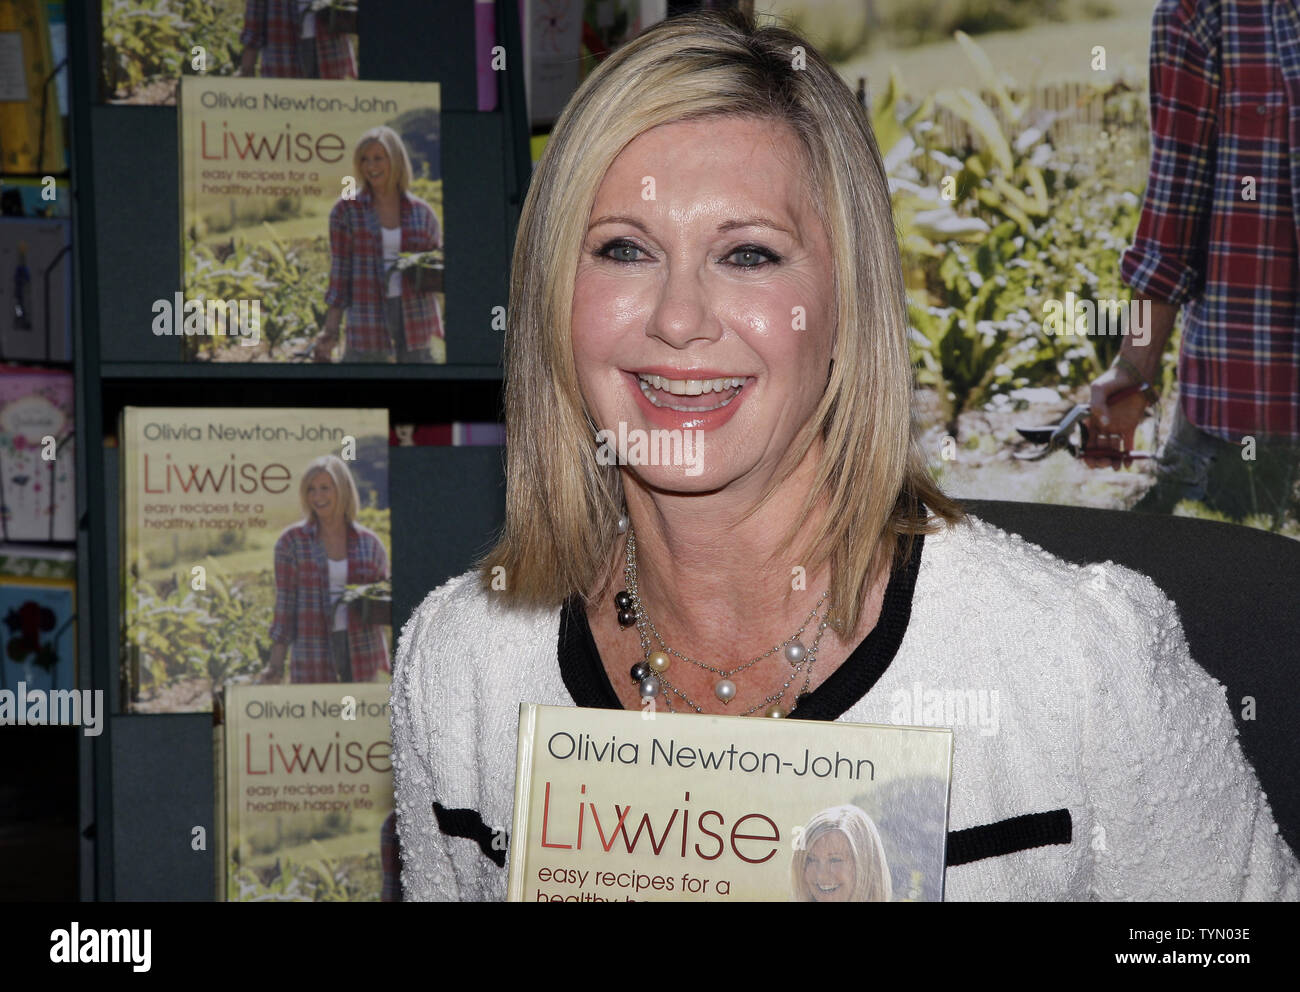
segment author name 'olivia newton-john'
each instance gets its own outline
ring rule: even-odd
[[[209,422],[203,425],[182,422],[172,423],[147,422],[143,427],[143,438],[153,441],[287,442],[303,442],[338,441],[347,435],[347,429],[323,424],[302,424],[292,428],[281,425],[264,424],[236,425]]]
[[[205,109],[226,110],[256,110],[299,113],[377,113],[394,115],[399,112],[398,101],[388,98],[353,95],[346,99],[331,95],[325,96],[317,94],[291,95],[264,91],[259,95],[217,92],[205,90],[200,97],[200,103]]]
[[[814,777],[874,781],[874,763],[869,759],[847,757],[836,750],[833,757],[823,754],[813,755],[810,749],[804,748],[787,757],[773,751],[760,752],[741,749],[734,745],[712,749],[677,744],[674,738],[663,740],[656,737],[649,744],[647,764],[745,773],[810,775]],[[598,740],[584,733],[574,735],[560,730],[550,736],[547,745],[548,752],[556,759],[639,765],[642,752],[640,742],[618,742],[616,737]]]

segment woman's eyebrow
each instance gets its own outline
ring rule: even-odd
[[[718,225],[717,232],[722,233],[739,228],[750,227],[764,227],[781,232],[794,237],[794,233],[786,227],[772,219],[761,216],[750,217],[725,221]],[[634,227],[649,235],[648,229],[637,218],[625,215],[606,215],[595,220],[589,224],[588,230],[607,224],[626,224]]]

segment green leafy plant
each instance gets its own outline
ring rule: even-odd
[[[180,75],[193,72],[193,48],[201,45],[205,51],[206,75],[231,75],[238,63],[242,22],[242,4],[227,0],[105,0],[103,14],[103,55],[101,63],[105,89],[117,98],[126,100],[143,87],[161,81],[174,82]]]

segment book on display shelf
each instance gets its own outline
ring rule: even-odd
[[[398,889],[393,804],[389,686],[370,682],[332,685],[227,685],[215,709],[213,746],[215,766],[218,900],[230,901],[395,901]]]
[[[179,93],[182,292],[154,304],[153,334],[178,337],[185,360],[212,362],[446,363],[443,216],[440,84],[343,80],[261,79],[184,76]]]
[[[324,408],[127,408],[119,426],[122,467],[122,652],[124,695],[130,712],[210,711],[214,691],[226,683],[386,682],[391,679],[391,557],[387,410]]]

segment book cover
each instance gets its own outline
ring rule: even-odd
[[[512,901],[935,901],[942,900],[953,733],[940,729],[557,707],[521,704],[513,827],[509,845],[508,898]]]
[[[356,79],[358,72],[358,0],[102,0],[100,97],[111,104],[175,105],[178,82],[182,76],[226,76],[329,79]]]
[[[524,46],[526,91],[531,127],[549,130],[582,81],[613,51],[668,15],[666,0],[519,0]],[[480,71],[484,63],[480,53]]]
[[[228,685],[223,695],[215,730],[218,897],[228,901],[380,901],[386,879],[381,844],[393,811],[389,687],[365,682],[360,684],[274,686]]]
[[[443,188],[440,164],[440,86],[436,83],[362,82],[184,77],[180,86],[180,169],[183,294],[154,303],[153,334],[181,337],[185,358],[198,361],[345,362],[445,362],[443,267]]]
[[[0,663],[0,689],[17,690],[20,682],[30,691],[76,690],[77,686],[76,639],[76,595],[75,553],[71,550],[6,544],[0,546],[0,619],[3,623],[3,659]]]
[[[41,0],[0,0],[0,171],[7,173],[61,173],[67,168],[58,92],[55,81],[48,8]]]
[[[65,219],[2,217],[0,221],[0,358],[39,361],[72,361],[71,326],[72,261],[71,222]]]
[[[11,542],[75,541],[75,458],[74,377],[70,371],[8,365],[0,365],[0,538]]]
[[[525,11],[523,32],[526,90],[530,124],[534,128],[550,128],[579,84],[581,66],[582,0],[524,0]]]
[[[387,410],[350,409],[164,408],[127,407],[120,426],[123,498],[122,605],[124,699],[132,713],[211,710],[213,690],[228,681],[278,683],[386,681],[391,678],[391,561]]]

